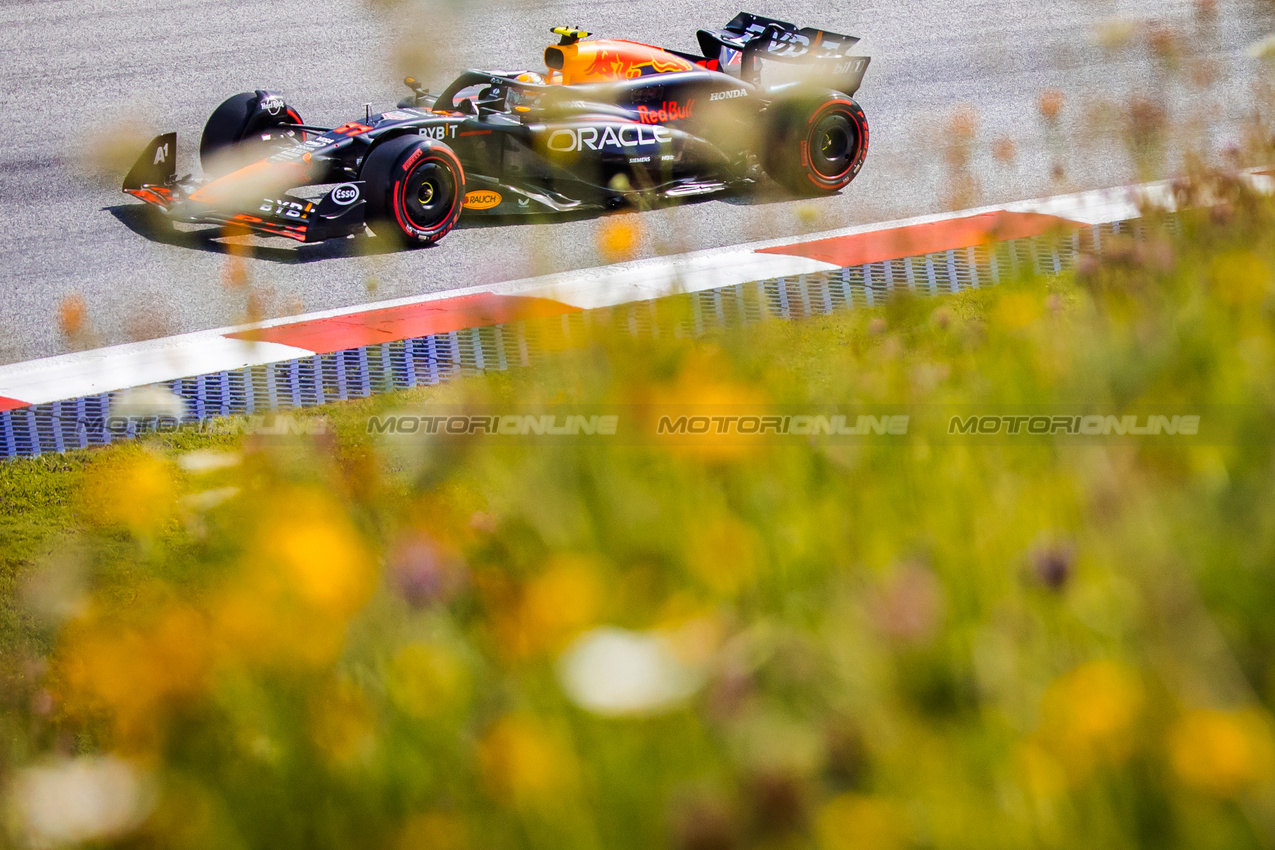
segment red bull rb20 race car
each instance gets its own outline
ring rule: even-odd
[[[158,208],[175,221],[212,224],[310,243],[364,232],[418,246],[434,243],[452,230],[460,216],[602,211],[730,191],[758,183],[764,175],[798,194],[828,194],[844,189],[861,170],[869,145],[868,122],[855,97],[870,60],[852,53],[857,38],[742,13],[721,30],[699,30],[700,56],[623,40],[586,40],[590,34],[567,26],[553,29],[560,39],[544,51],[545,71],[466,71],[436,96],[408,77],[412,94],[391,110],[333,127],[311,126],[276,92],[262,90],[234,95],[212,112],[199,145],[204,178],[176,177],[176,133],[155,137],[126,177],[122,190]]]

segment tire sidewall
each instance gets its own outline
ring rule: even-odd
[[[858,175],[866,158],[869,138],[869,131],[865,115],[860,107],[850,97],[838,96],[827,101],[812,113],[805,124],[800,144],[800,163],[806,177],[816,190],[828,192],[837,191],[845,187]],[[820,173],[813,165],[810,154],[810,146],[815,143],[814,134],[817,127],[826,117],[835,112],[844,116],[855,131],[854,143],[856,148],[848,168],[839,174],[831,177]]]
[[[765,157],[766,170],[777,183],[798,194],[829,194],[845,188],[859,173],[866,159],[869,142],[869,129],[865,114],[854,99],[840,92],[829,91],[809,95],[775,104],[770,111],[770,129]],[[847,169],[833,178],[820,174],[811,164],[810,151],[815,128],[832,112],[841,112],[854,130],[856,150]]]
[[[453,229],[463,208],[465,193],[464,169],[454,151],[445,144],[415,136],[400,136],[378,144],[369,154],[360,173],[360,179],[364,181],[368,198],[367,223],[375,235],[383,237],[390,236],[409,244],[428,245],[438,241]],[[413,175],[422,168],[431,164],[445,168],[450,174],[454,190],[452,202],[447,211],[436,223],[426,227],[413,220],[407,208],[406,188]]]

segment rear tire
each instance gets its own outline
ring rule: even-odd
[[[463,168],[455,153],[445,144],[416,136],[400,136],[376,146],[368,156],[361,170],[360,179],[364,182],[367,201],[366,222],[375,236],[409,245],[422,246],[436,243],[454,227],[462,211],[465,194],[465,180]]]
[[[772,107],[765,160],[767,173],[779,184],[800,195],[830,194],[845,188],[858,174],[866,157],[869,139],[868,123],[862,110],[852,98],[840,93],[830,92],[820,96],[802,98],[779,103]]]
[[[303,122],[299,114],[286,104],[273,113],[261,106],[263,92],[245,92],[230,97],[214,111],[205,125],[200,145],[200,160],[205,171],[219,170],[218,160],[224,160],[227,152],[236,148],[242,149],[245,155],[238,159],[261,158],[304,137],[303,131],[274,129]]]

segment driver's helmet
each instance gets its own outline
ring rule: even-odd
[[[543,75],[529,71],[523,71],[515,78],[517,82],[539,85],[544,85],[545,81]]]

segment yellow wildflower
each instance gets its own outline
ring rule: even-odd
[[[328,687],[318,690],[311,699],[310,712],[310,728],[311,736],[319,751],[328,761],[336,765],[349,765],[367,756],[375,745],[376,731],[375,710],[364,693],[351,682],[332,682]]]
[[[818,813],[816,826],[819,846],[823,850],[900,850],[907,844],[907,831],[902,812],[896,803],[877,797],[846,793],[831,799]]]
[[[558,798],[574,784],[576,773],[575,761],[562,736],[535,718],[525,715],[508,715],[498,721],[480,743],[478,755],[480,770],[493,795],[519,806],[537,806],[547,804]]]
[[[749,526],[732,517],[728,517],[691,530],[687,556],[689,570],[710,590],[719,596],[733,597],[751,585],[758,575],[763,558],[762,544],[756,532]]]
[[[1056,680],[1048,689],[1042,703],[1042,742],[1051,749],[1073,778],[1082,779],[1099,763],[1120,763],[1133,751],[1136,727],[1143,708],[1144,697],[1136,672],[1116,661],[1100,660],[1083,664]]]
[[[1275,770],[1275,745],[1268,720],[1264,714],[1254,708],[1237,711],[1205,710],[1190,710],[1175,723],[1169,734],[1169,754],[1174,771],[1187,786],[1202,792],[1221,797],[1232,797],[1244,790],[1271,778]]]
[[[411,817],[398,835],[397,850],[464,850],[471,846],[465,821],[456,815],[442,812],[429,812]]]
[[[559,650],[575,636],[598,620],[603,596],[603,587],[595,564],[588,558],[577,556],[560,556],[551,561],[547,569],[528,584],[516,609],[497,624],[504,650],[516,656],[524,656]]]
[[[176,513],[177,489],[171,465],[145,450],[130,449],[107,452],[88,469],[83,486],[83,505],[89,520],[105,525],[124,525],[136,534],[153,533]]]
[[[413,644],[401,650],[391,663],[386,682],[389,697],[402,711],[419,718],[434,718],[449,711],[466,700],[471,689],[467,667],[452,653],[441,647],[427,644]]]

